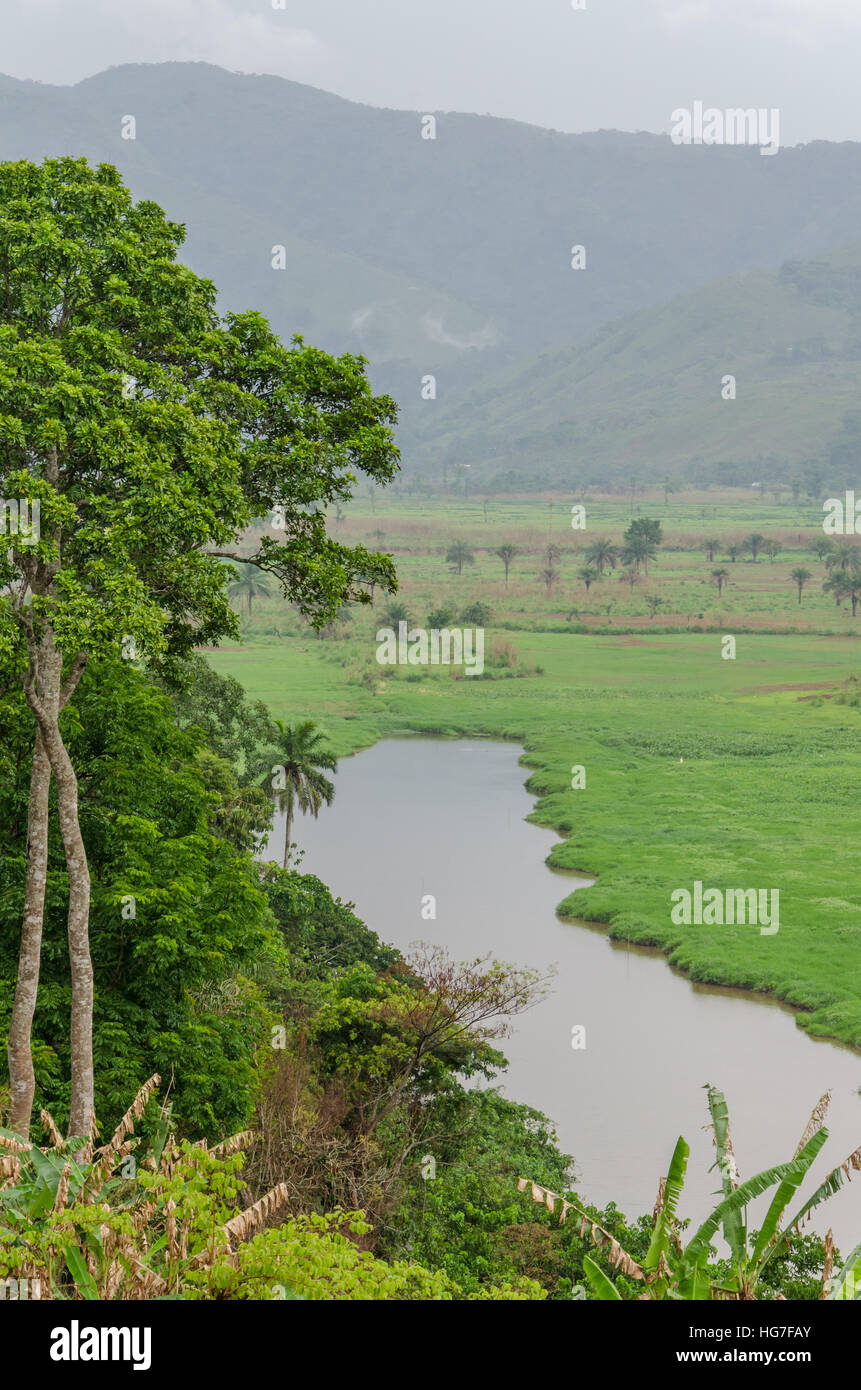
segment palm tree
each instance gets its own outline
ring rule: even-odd
[[[773,563],[776,557],[781,551],[781,545],[775,540],[768,540],[763,548],[765,552],[769,557],[771,563]]]
[[[458,574],[462,576],[463,564],[473,565],[475,557],[472,549],[465,541],[456,541],[449,546],[446,555],[446,563],[457,568]]]
[[[551,565],[542,570],[539,577],[545,585],[547,594],[550,595],[554,584],[557,582],[559,575],[558,571]]]
[[[851,540],[841,540],[834,543],[825,560],[826,567],[832,574],[836,572],[845,573],[861,570],[861,549]]]
[[[598,570],[589,564],[580,568],[577,572],[577,576],[583,583],[588,593],[592,583],[596,581],[599,577]]]
[[[517,547],[512,544],[504,544],[493,551],[493,554],[503,562],[505,571],[505,586],[507,589],[508,583],[510,566],[513,561],[520,553]]]
[[[765,537],[759,533],[752,533],[743,541],[743,549],[750,551],[752,560],[756,563],[758,559],[758,555],[765,543]]]
[[[228,597],[247,602],[248,618],[252,619],[252,607],[254,598],[271,596],[271,587],[263,575],[255,567],[247,567],[242,577],[228,585]]]
[[[413,619],[406,604],[400,601],[392,601],[387,606],[383,614],[383,618],[386,624],[396,630],[401,622],[405,622],[408,626],[412,625]]]
[[[802,593],[804,585],[812,576],[811,572],[807,569],[803,567],[796,567],[791,572],[791,578],[798,588],[798,604],[800,605],[802,601]]]
[[[719,598],[725,584],[729,582],[730,575],[726,568],[715,568],[711,573],[711,581],[718,586]]]
[[[721,545],[720,539],[715,538],[707,538],[702,544],[706,552],[709,563],[713,562],[715,553]]]
[[[586,552],[586,561],[597,568],[599,575],[603,575],[605,565],[608,565],[611,569],[615,568],[619,555],[618,547],[606,538],[598,538],[588,548]]]
[[[733,564],[736,562],[738,557],[741,552],[741,546],[734,543],[728,546],[726,550],[727,555]]]
[[[834,594],[837,606],[841,605],[843,600],[848,598],[851,602],[852,616],[856,616],[858,603],[861,599],[861,570],[836,570],[823,585],[824,590]]]
[[[330,805],[335,795],[335,785],[323,775],[323,771],[337,771],[337,758],[323,743],[323,736],[310,719],[292,727],[275,720],[280,736],[278,745],[270,749],[264,760],[261,781],[270,785],[278,811],[286,815],[283,868],[288,868],[293,816],[297,807],[304,814],[310,813],[316,819],[323,803]]]

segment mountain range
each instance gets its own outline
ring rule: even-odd
[[[827,473],[852,454],[858,365],[858,231],[861,226],[861,145],[818,142],[763,159],[755,148],[675,146],[668,137],[607,131],[575,136],[488,116],[400,111],[364,106],[278,77],[234,74],[203,63],[118,66],[68,88],[0,77],[0,158],[13,159],[68,154],[116,164],[137,197],[153,198],[187,228],[186,261],[218,284],[223,308],[260,308],[284,337],[297,333],[332,351],[363,352],[376,386],[402,403],[401,443],[406,471],[434,474],[466,462],[486,481],[505,473],[531,478],[655,477],[676,469],[704,476],[715,466],[788,470],[820,458]],[[725,374],[738,378],[735,401],[720,398]],[[272,269],[273,247],[284,246],[286,270]],[[584,247],[585,269],[572,269],[573,247]],[[435,400],[422,399],[422,384],[435,377]]]

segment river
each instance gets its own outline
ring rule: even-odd
[[[550,995],[514,1022],[514,1034],[499,1044],[511,1063],[501,1082],[505,1095],[541,1110],[554,1121],[562,1148],[574,1156],[581,1195],[602,1206],[612,1200],[631,1218],[650,1211],[677,1137],[682,1133],[692,1148],[681,1214],[698,1222],[711,1208],[717,1182],[703,1086],[708,1082],[726,1091],[741,1178],[792,1157],[811,1110],[825,1090],[834,1093],[828,1122],[831,1138],[801,1193],[805,1195],[861,1141],[861,1057],[845,1048],[811,1039],[796,1026],[791,1009],[739,991],[693,985],[656,953],[614,945],[601,929],[559,921],[555,908],[583,879],[549,870],[544,862],[559,836],[523,820],[532,808],[517,745],[473,740],[415,739],[388,740],[339,764],[334,802],[316,820],[297,816],[294,833],[304,853],[300,870],[316,874],[386,941],[404,950],[419,939],[444,946],[456,960],[486,955],[542,969],[557,966]],[[831,1224],[844,1255],[861,1239],[861,1175],[812,1220],[821,1233]],[[266,859],[283,854],[283,822],[276,825]],[[421,903],[426,894],[436,897],[436,920],[422,920]],[[572,1028],[585,1027],[586,1049],[572,1049]],[[752,1210],[752,1226],[762,1210],[762,1199]]]

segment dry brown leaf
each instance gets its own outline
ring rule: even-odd
[[[59,1213],[65,1210],[68,1201],[69,1185],[71,1174],[71,1167],[69,1163],[65,1163],[60,1177],[55,1198],[54,1204],[52,1209],[54,1213]]]
[[[822,1126],[827,1115],[831,1099],[831,1092],[827,1091],[820,1099],[812,1112],[806,1128],[793,1157],[797,1158],[801,1151],[813,1136]]]
[[[45,1108],[40,1111],[40,1117],[43,1125],[49,1134],[51,1141],[54,1146],[59,1148],[63,1147],[64,1142],[52,1116]]]
[[[286,1184],[282,1182],[247,1209],[234,1217],[224,1225],[223,1230],[227,1236],[241,1240],[253,1229],[261,1229],[266,1218],[275,1210],[289,1201],[289,1191]]]

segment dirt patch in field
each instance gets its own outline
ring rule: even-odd
[[[737,693],[778,693],[792,691],[803,691],[834,690],[839,683],[833,680],[824,682],[790,683],[739,688]]]

